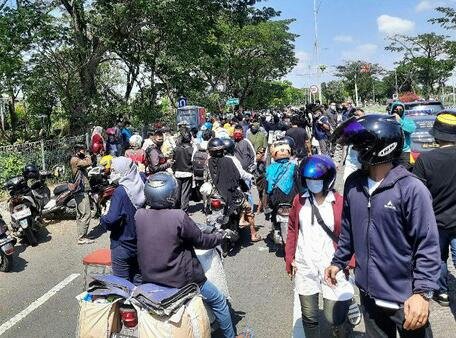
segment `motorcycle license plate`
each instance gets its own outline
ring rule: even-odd
[[[7,243],[5,244],[1,247],[1,248],[3,252],[7,255],[11,255],[14,251],[14,247],[11,243]]]
[[[25,208],[12,214],[12,217],[17,220],[22,220],[24,218],[28,217],[32,215],[30,208]]]
[[[289,216],[288,218],[288,216],[276,215],[276,218],[277,222],[282,223],[288,223]]]
[[[20,226],[24,229],[26,229],[28,226],[28,220],[26,219],[21,219],[19,222]]]

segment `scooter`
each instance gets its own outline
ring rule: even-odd
[[[103,167],[95,167],[88,170],[90,188],[89,195],[91,204],[92,218],[94,218],[100,215],[102,210],[109,207],[109,203],[116,186],[116,185],[108,182],[108,180],[103,173]],[[42,212],[43,217],[50,219],[68,219],[76,217],[76,202],[74,198],[75,193],[70,190],[67,183],[56,186],[53,192],[54,196],[45,206]]]
[[[217,193],[213,193],[209,198],[209,212],[206,219],[207,224],[217,229],[229,229],[234,233],[233,239],[229,240],[225,240],[222,244],[222,253],[223,257],[226,257],[231,249],[235,246],[239,238],[239,222],[240,216],[239,209],[234,210],[228,215],[227,205],[220,195]],[[242,203],[238,202],[237,204],[235,201],[235,205],[241,205]]]
[[[279,203],[277,207],[272,210],[271,220],[272,222],[272,234],[273,240],[276,245],[284,245],[287,239],[288,223],[290,212],[292,205],[289,203]]]
[[[17,241],[15,238],[8,234],[8,228],[0,215],[0,271],[5,272],[9,272],[13,264],[13,259],[14,247]]]
[[[10,179],[4,185],[9,192],[10,196],[8,203],[9,209],[11,216],[11,227],[14,235],[20,238],[24,237],[29,244],[33,246],[37,246],[38,242],[35,234],[38,230],[40,222],[39,221],[41,214],[43,204],[48,197],[46,189],[48,190],[44,182],[47,175],[47,173],[43,173],[43,176],[29,187],[27,179],[22,176],[17,176]]]

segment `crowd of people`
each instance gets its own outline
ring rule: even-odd
[[[111,128],[94,127],[89,152],[82,146],[77,146],[71,161],[77,198],[78,244],[92,243],[87,234],[90,217],[87,193],[87,167],[100,164],[118,185],[101,222],[110,232],[113,274],[136,283],[152,282],[178,288],[197,282],[205,299],[212,309],[225,337],[234,337],[235,333],[226,300],[221,292],[206,279],[192,248],[206,249],[215,247],[232,234],[219,229],[210,234],[203,234],[191,217],[190,200],[203,201],[203,212],[208,212],[207,198],[214,191],[224,199],[226,217],[239,212],[239,228],[249,228],[252,243],[263,240],[257,231],[254,212],[263,213],[273,221],[275,208],[285,202],[291,205],[288,228],[281,230],[284,247],[286,272],[294,279],[301,306],[305,337],[321,337],[318,310],[319,293],[323,295],[325,316],[334,337],[346,337],[361,318],[354,305],[355,285],[359,289],[367,335],[371,337],[395,337],[397,330],[402,337],[432,337],[429,315],[429,301],[433,298],[443,305],[448,305],[447,261],[450,247],[456,265],[456,190],[453,167],[456,163],[456,113],[448,112],[439,113],[432,132],[440,148],[421,155],[413,169],[410,164],[410,136],[415,129],[414,122],[404,115],[404,104],[394,103],[389,114],[367,114],[348,102],[340,105],[332,103],[327,107],[314,103],[300,110],[241,114],[228,118],[211,117],[198,129],[181,123],[176,134],[156,123],[146,136],[134,133],[127,121],[120,120]],[[336,174],[344,167],[344,191],[335,191]],[[258,204],[255,210],[253,186],[258,193]],[[350,269],[354,269],[354,286],[349,278]]]

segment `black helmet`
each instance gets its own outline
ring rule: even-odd
[[[450,142],[456,142],[456,111],[448,111],[446,110],[439,113],[436,118],[434,122],[433,128],[431,129],[430,134],[437,140],[445,141]]]
[[[294,139],[289,136],[284,136],[282,140],[283,140],[288,143],[292,151],[296,148],[296,144],[294,140]]]
[[[404,142],[404,136],[400,125],[393,116],[379,115],[367,115],[359,118],[353,117],[340,124],[334,132],[332,137],[336,142],[347,145],[353,145],[353,149],[358,151],[358,158],[361,163],[367,165],[373,165],[392,162],[401,156]]]
[[[234,155],[235,149],[235,142],[230,138],[225,138],[221,141],[223,141],[226,153],[228,153],[230,155]]]
[[[27,179],[39,179],[40,175],[39,170],[35,164],[27,164],[24,168],[23,173],[23,177]]]
[[[177,199],[178,185],[177,181],[172,175],[167,172],[160,172],[151,176],[147,181],[144,188],[144,191],[146,199],[146,204],[150,206],[153,209],[169,209],[174,207],[176,203]]]
[[[208,142],[208,146],[207,148],[209,153],[211,157],[223,157],[224,153],[225,146],[223,141],[219,138],[213,138]]]

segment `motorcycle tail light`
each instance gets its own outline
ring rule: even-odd
[[[3,249],[6,255],[10,255],[14,253],[14,246],[10,243],[8,243],[4,245],[2,249]]]
[[[222,207],[222,203],[220,199],[211,199],[211,208],[215,210],[221,209]]]
[[[138,322],[137,314],[135,309],[134,308],[126,307],[121,307],[119,310],[121,319],[124,326],[128,328],[133,328],[137,326]]]
[[[279,207],[277,213],[282,216],[289,216],[290,212],[290,208],[288,207]]]

